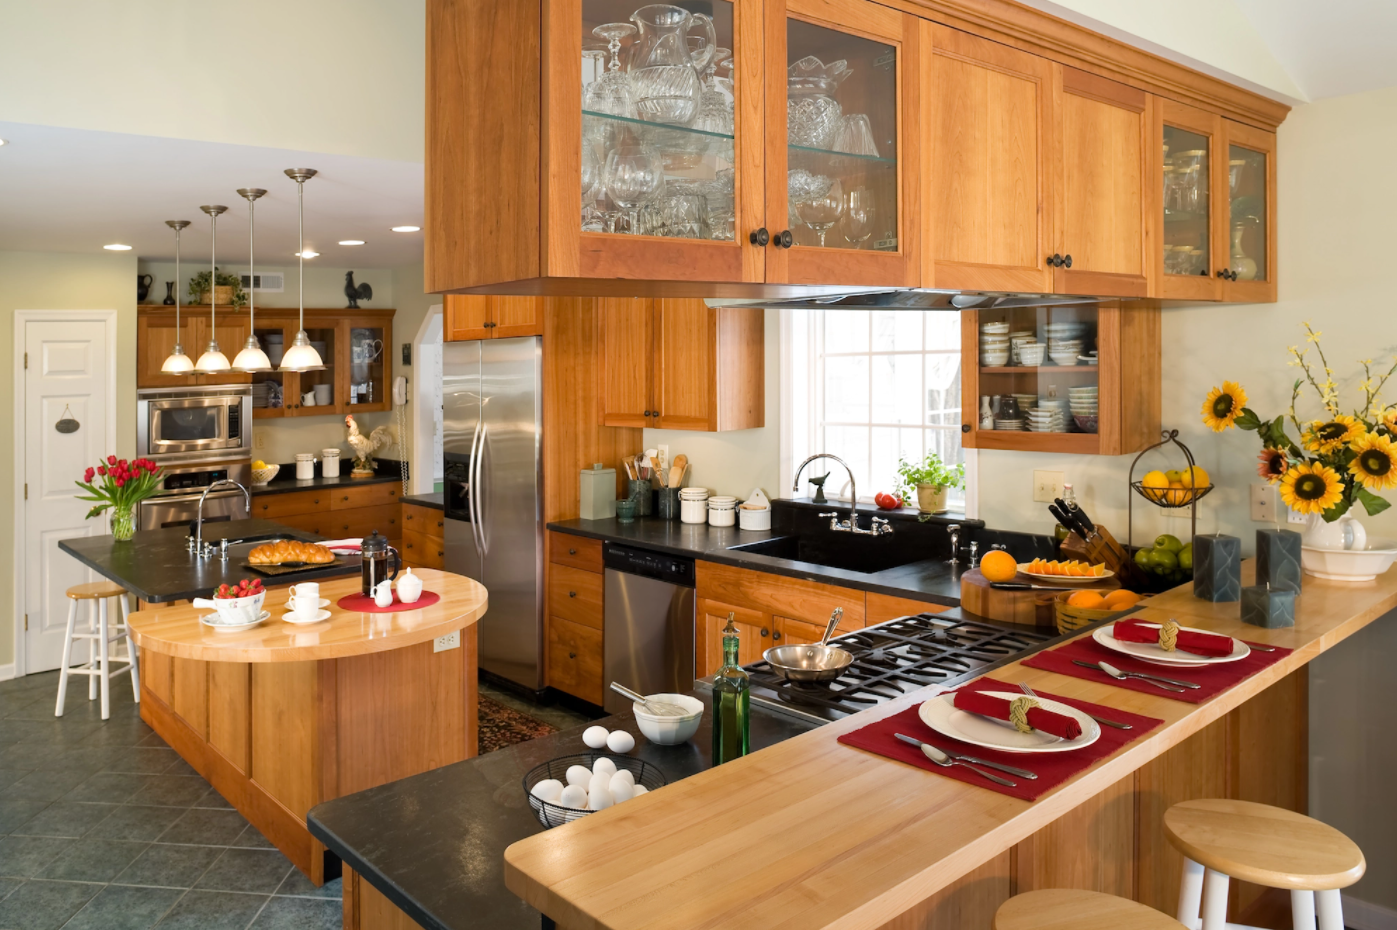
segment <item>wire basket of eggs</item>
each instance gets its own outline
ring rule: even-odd
[[[529,804],[539,822],[546,828],[556,827],[667,785],[666,777],[656,766],[636,758],[593,752],[558,757],[535,767],[524,776],[523,785]]]

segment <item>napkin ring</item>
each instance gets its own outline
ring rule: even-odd
[[[1028,714],[1032,709],[1040,707],[1039,702],[1029,696],[1015,697],[1011,702],[1009,720],[1016,730],[1023,733],[1031,733],[1034,728],[1028,723]]]
[[[1159,644],[1161,648],[1167,652],[1175,651],[1177,647],[1177,640],[1180,627],[1173,619],[1165,621],[1161,626],[1159,633]]]

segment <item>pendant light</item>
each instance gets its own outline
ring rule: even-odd
[[[311,344],[304,329],[304,227],[303,188],[304,182],[317,174],[317,170],[304,168],[285,169],[285,174],[298,184],[298,226],[300,247],[298,251],[299,269],[299,306],[298,329],[291,346],[286,347],[279,370],[298,372],[324,370],[323,360]]]
[[[180,234],[182,229],[190,225],[190,220],[167,220],[165,224],[175,230],[176,242],[176,262],[175,297],[176,314],[175,343],[170,355],[163,362],[161,372],[168,374],[192,374],[195,364],[185,353],[181,343],[180,312]]]
[[[233,370],[250,373],[267,372],[272,370],[270,361],[255,334],[255,296],[256,284],[253,242],[254,201],[267,193],[264,189],[250,188],[252,189],[238,189],[238,193],[248,201],[249,207],[249,289],[248,293],[250,314],[249,333],[247,341],[232,363]]]
[[[204,205],[199,208],[211,217],[211,274],[210,285],[211,315],[210,342],[194,367],[197,373],[218,373],[230,371],[230,364],[226,356],[219,348],[216,337],[216,300],[217,296],[216,269],[216,218],[228,208],[222,205]]]

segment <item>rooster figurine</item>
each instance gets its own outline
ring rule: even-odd
[[[378,426],[368,436],[364,436],[359,429],[352,415],[346,415],[345,420],[348,431],[348,441],[355,454],[351,477],[371,477],[374,473],[374,462],[372,455],[376,450],[391,444],[393,440],[390,428],[385,425]]]
[[[354,279],[354,272],[351,270],[346,272],[346,281],[344,292],[348,299],[347,309],[359,309],[358,301],[363,300],[367,301],[372,299],[373,293],[372,288],[368,283],[364,283],[356,285]]]

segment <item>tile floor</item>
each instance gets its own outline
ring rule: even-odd
[[[98,702],[88,702],[86,678],[71,680],[64,718],[54,718],[57,671],[0,683],[0,930],[195,930],[318,930],[342,926],[340,879],[317,889],[141,721],[126,678],[113,681],[111,718],[102,722]]]

